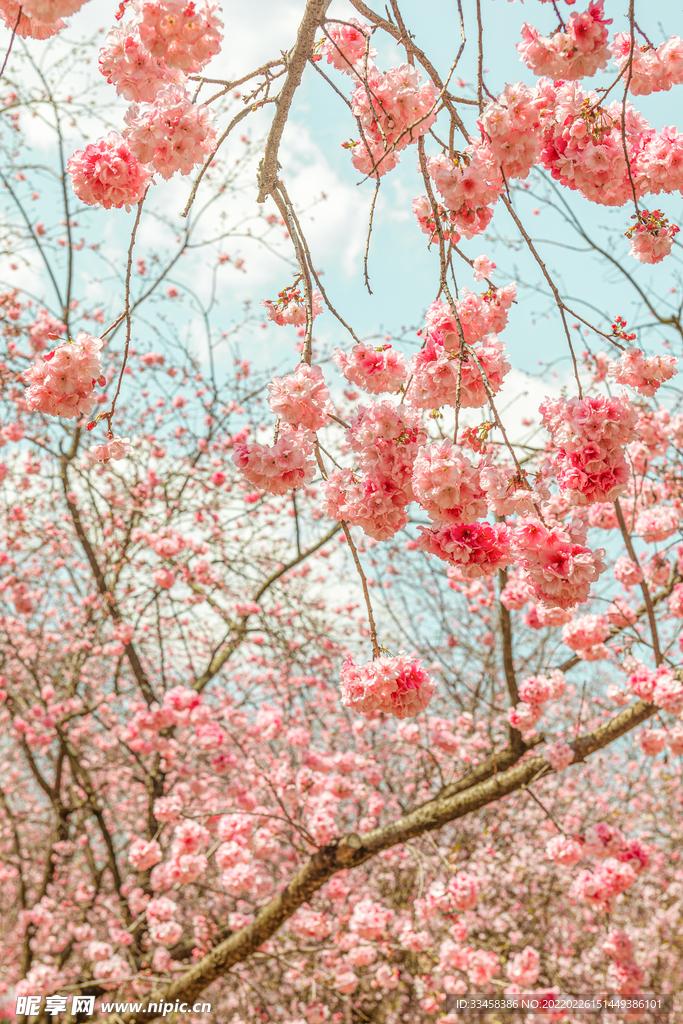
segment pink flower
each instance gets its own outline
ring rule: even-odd
[[[134,451],[130,438],[113,437],[100,445],[90,446],[88,458],[94,462],[101,462],[105,464],[111,460],[121,460]]]
[[[349,924],[350,931],[366,941],[375,941],[383,939],[394,916],[393,911],[383,907],[364,896],[354,907]]]
[[[223,23],[216,13],[219,8],[218,3],[208,2],[188,3],[184,0],[135,0],[136,19],[135,24],[145,47],[156,58],[164,61],[168,67],[180,69],[189,74],[196,74],[220,51]]]
[[[612,898],[629,888],[636,879],[636,873],[631,866],[610,858],[599,864],[593,872],[585,871],[580,873],[576,880],[575,887],[575,893],[578,898],[599,908],[604,908]]]
[[[629,91],[634,95],[648,95],[654,92],[671,90],[672,86],[683,81],[683,44],[679,36],[673,36],[655,48],[650,46],[635,47],[631,56],[631,38],[629,33],[621,32],[614,35],[610,48],[614,61],[621,70],[631,60]]]
[[[667,745],[673,756],[680,756],[683,752],[683,726],[678,722],[667,734]]]
[[[512,983],[526,989],[537,981],[540,970],[540,955],[534,947],[526,946],[523,951],[515,954],[506,966],[507,975]]]
[[[617,961],[610,967],[610,974],[619,993],[623,996],[635,995],[642,991],[644,985],[647,977],[644,970],[640,966],[633,962]]]
[[[25,397],[28,409],[68,418],[78,418],[89,414],[96,403],[95,386],[102,373],[99,353],[103,345],[102,340],[85,333],[79,333],[74,341],[64,342],[43,358],[37,357],[26,372],[25,377],[29,384]]]
[[[325,27],[325,36],[320,45],[320,51],[337,70],[353,75],[356,63],[360,65],[358,71],[362,70],[364,59],[370,64],[377,51],[369,43],[371,36],[370,26],[360,22],[354,18],[349,18],[346,22],[342,23],[334,21],[326,22]]]
[[[619,556],[616,561],[614,567],[614,572],[615,578],[625,586],[633,586],[643,581],[643,575],[639,565],[626,556]]]
[[[153,572],[153,578],[155,585],[164,590],[170,590],[173,586],[175,582],[176,576],[175,572],[169,569],[159,568]]]
[[[326,423],[330,404],[330,394],[319,366],[309,366],[305,363],[300,363],[294,372],[282,378],[275,377],[268,386],[270,407],[275,416],[295,427],[301,426],[312,431],[318,430]]]
[[[51,18],[46,22],[36,17],[29,16],[24,11],[24,5],[12,0],[0,0],[0,16],[10,30],[15,31],[18,37],[23,38],[27,37],[41,40],[49,38],[65,27],[65,22],[60,18],[55,19]]]
[[[499,958],[495,953],[482,950],[475,950],[470,957],[467,971],[468,977],[471,983],[478,986],[484,986],[489,984],[492,977],[499,972]]]
[[[629,935],[623,929],[612,929],[608,934],[603,944],[603,950],[607,956],[616,961],[620,961],[625,962],[631,960],[633,955],[633,944]]]
[[[137,32],[130,27],[112,29],[107,36],[104,47],[100,50],[99,63],[100,70],[109,83],[115,85],[117,93],[129,101],[140,102],[151,102],[161,90],[172,81],[181,82],[183,76],[172,72],[163,61],[152,56],[142,43]]]
[[[570,866],[578,862],[582,857],[584,852],[582,844],[578,840],[560,835],[555,835],[548,842],[546,846],[546,855],[557,863],[566,866]]]
[[[161,861],[162,854],[159,844],[156,840],[146,841],[139,838],[134,840],[130,847],[128,857],[129,861],[136,870],[141,871],[145,871],[157,864]]]
[[[455,876],[448,882],[443,899],[451,906],[458,910],[463,911],[473,909],[479,899],[479,882],[475,876],[461,872]]]
[[[503,185],[499,161],[489,143],[479,143],[473,138],[463,152],[464,159],[449,159],[445,154],[427,159],[428,173],[443,197],[446,207],[454,214],[454,226],[468,238],[485,231],[493,215],[493,205],[499,198]]]
[[[142,164],[150,164],[167,180],[177,171],[184,175],[189,174],[195,165],[204,161],[207,155],[213,152],[216,142],[216,133],[210,122],[213,114],[205,105],[195,106],[188,91],[175,85],[169,85],[159,92],[153,103],[131,106],[125,116],[126,127],[123,134],[131,151]]]
[[[335,349],[332,358],[347,380],[371,394],[379,394],[385,392],[396,393],[407,376],[407,363],[404,355],[387,345],[376,348],[360,343],[353,347],[350,354],[345,353],[340,349]]]
[[[574,751],[563,739],[558,739],[544,747],[544,753],[545,757],[555,771],[561,771],[573,763],[574,757]]]
[[[496,264],[491,261],[486,255],[480,255],[473,260],[473,272],[475,280],[480,281],[489,278],[496,268]]]
[[[401,654],[395,657],[383,656],[361,666],[356,666],[349,658],[343,665],[340,679],[342,704],[364,714],[383,712],[400,719],[413,717],[429,705],[436,686],[429,675],[423,670],[421,661]]]
[[[500,601],[509,610],[520,610],[529,600],[533,593],[526,581],[519,577],[508,580],[500,595]]]
[[[672,671],[660,666],[655,675],[655,683],[652,698],[653,702],[668,712],[679,717],[683,711],[683,680],[676,677]]]
[[[600,644],[610,636],[610,627],[605,616],[596,614],[588,614],[576,617],[564,626],[562,630],[562,639],[567,646],[576,651],[580,651]]]
[[[62,321],[50,315],[47,309],[41,308],[38,312],[36,319],[27,329],[30,340],[31,346],[35,352],[41,352],[46,348],[49,340],[49,335],[64,334],[66,331],[66,327]]]
[[[312,480],[316,470],[316,464],[312,457],[313,451],[307,431],[299,429],[294,431],[282,432],[277,442],[272,447],[256,443],[250,444],[236,444],[232,460],[249,482],[271,494],[283,494],[298,487],[304,486]]]
[[[121,980],[130,976],[130,966],[126,960],[118,955],[115,955],[109,959],[96,963],[92,972],[93,978],[97,980],[103,989],[113,991],[118,987]]]
[[[306,306],[304,297],[298,287],[284,288],[279,294],[275,303],[269,300],[262,300],[262,304],[268,309],[268,319],[281,326],[286,325],[302,326],[306,324]],[[323,310],[321,293],[316,288],[312,295],[312,316],[314,320]]]
[[[655,356],[646,358],[641,349],[629,349],[622,353],[619,363],[611,362],[609,371],[610,375],[617,383],[629,385],[643,395],[650,396],[654,395],[662,383],[672,378],[677,372],[675,368],[678,361],[674,356]]]
[[[457,567],[464,579],[476,579],[483,576],[489,576],[513,562],[515,557],[512,548],[512,536],[507,527],[501,523],[491,524],[485,521],[469,524],[436,525],[432,527],[420,526],[421,535],[418,541],[418,547]]]
[[[520,699],[527,704],[534,706],[539,706],[550,700],[554,693],[555,688],[552,680],[545,676],[533,676],[525,678],[521,681],[518,688]]]
[[[604,19],[603,0],[591,0],[588,10],[584,12],[572,12],[564,30],[558,29],[550,38],[540,35],[536,29],[526,23],[522,27],[523,42],[516,45],[522,60],[538,75],[546,75],[553,79],[570,80],[593,76],[597,71],[606,67],[608,51],[607,46],[608,34],[607,25],[611,24],[611,19]]]
[[[630,237],[631,254],[642,264],[655,264],[661,262],[671,251],[675,236],[680,230],[678,226],[669,222],[660,209],[650,212],[641,208],[633,217],[637,223],[625,232],[626,237]],[[677,361],[674,357],[665,357],[663,371],[669,374],[662,379],[667,379],[674,374],[673,366]],[[643,394],[653,394],[659,385],[656,379],[652,391],[636,386]],[[647,374],[647,369],[641,366],[635,372],[636,377]],[[629,366],[622,376],[634,373]],[[646,377],[645,384],[647,388],[652,386]],[[630,353],[623,353],[622,364],[625,356],[629,359]],[[657,359],[645,361],[657,365]],[[635,350],[640,356],[642,361],[642,352]],[[626,379],[622,383],[630,383]]]
[[[594,551],[574,541],[571,534],[557,527],[548,530],[536,517],[527,516],[518,520],[514,536],[515,547],[519,554],[519,562],[526,571],[528,580],[536,595],[547,606],[554,608],[570,608],[586,600],[589,595],[591,585],[605,569],[604,548]]]
[[[653,757],[663,751],[666,745],[667,737],[666,730],[657,728],[645,728],[639,731],[638,740],[642,752],[647,756]]]
[[[350,970],[345,970],[336,975],[335,986],[338,991],[343,994],[350,994],[354,992],[358,986],[359,980],[355,973]]]
[[[174,946],[178,941],[182,935],[183,929],[181,924],[175,921],[157,921],[150,925],[150,936],[153,942],[166,946]]]
[[[486,515],[487,509],[484,493],[480,485],[478,469],[449,438],[442,442],[436,442],[419,450],[414,464],[412,482],[416,498],[432,519],[447,523],[472,523]]]
[[[55,22],[76,12],[82,7],[86,0],[22,0],[22,9],[29,18],[34,18],[49,24]]]
[[[131,151],[126,141],[112,131],[107,137],[87,146],[85,150],[75,152],[66,164],[74,193],[86,204],[121,209],[124,205],[127,210],[142,199],[152,178],[152,172],[149,167],[143,165]]]
[[[650,543],[664,540],[671,536],[678,530],[680,520],[679,513],[672,507],[664,505],[658,505],[642,510],[636,518],[634,533]]]
[[[542,707],[520,702],[516,706],[508,708],[508,720],[512,728],[519,730],[524,735],[530,735],[542,714]]]
[[[386,74],[381,74],[372,63],[367,69],[367,83],[359,82],[351,96],[352,115],[359,120],[362,132],[361,140],[352,146],[352,163],[361,173],[378,177],[396,165],[398,152],[416,141],[428,131],[436,121],[436,109],[438,102],[435,88],[430,81],[420,86],[420,72],[413,66],[405,64],[390,69]]]
[[[584,853],[600,858],[606,858],[618,852],[623,846],[625,839],[620,829],[602,821],[588,828],[585,835]]]

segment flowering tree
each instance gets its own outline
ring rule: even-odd
[[[65,22],[85,0],[0,0],[7,31],[3,141],[6,260],[26,281],[0,296],[4,337],[0,586],[2,780],[0,784],[1,984],[10,997],[92,996],[99,1018],[199,1020],[196,998],[210,998],[215,1020],[301,1023],[458,1021],[453,1002],[462,994],[680,992],[683,891],[678,863],[681,818],[683,549],[680,545],[683,418],[674,381],[682,314],[632,270],[675,260],[677,227],[644,197],[681,190],[683,144],[675,128],[652,128],[633,102],[683,82],[683,43],[676,37],[652,44],[626,9],[627,31],[611,35],[602,0],[564,16],[556,3],[533,10],[539,21],[561,20],[550,35],[524,23],[517,46],[529,84],[492,84],[484,67],[480,4],[462,4],[462,44],[440,73],[393,2],[384,14],[352,0],[353,16],[323,0],[303,1],[298,32],[273,59],[228,81],[213,71],[225,39],[219,4],[139,0],[122,3],[107,37],[82,50],[58,49]],[[361,338],[329,296],[279,164],[286,128],[303,75],[320,78],[346,102],[359,139],[347,145],[351,164],[373,191],[365,269],[380,184],[409,149],[418,166],[414,216],[434,259],[434,295],[409,356],[396,338]],[[493,283],[497,265],[475,245],[490,241],[495,209],[506,210],[556,309],[557,352],[568,351],[573,373],[539,405],[540,421],[523,437],[506,424],[500,403],[510,368],[501,334],[517,313],[515,283]],[[285,375],[256,371],[237,348],[254,314],[216,335],[218,271],[234,261],[225,250],[246,233],[264,246],[290,246],[297,269],[274,300],[264,300],[268,320],[297,338]],[[662,351],[646,351],[621,314],[583,312],[556,281],[520,212],[527,194],[566,223],[625,280],[647,315],[640,332]],[[595,205],[621,210],[631,254],[595,241],[585,221]],[[60,82],[96,53],[110,99],[97,103],[87,82],[65,96]],[[268,114],[266,142],[235,158],[230,137],[241,121]],[[460,61],[470,59],[464,24],[474,15],[476,84],[450,91]],[[329,353],[313,334],[317,317],[336,321],[348,341]],[[168,209],[177,175],[191,177],[181,218]],[[390,40],[405,60],[382,73],[377,52]],[[248,182],[257,200],[247,218],[231,204]],[[191,264],[211,282],[208,300],[191,285]],[[605,70],[605,85],[593,91],[579,83]]]

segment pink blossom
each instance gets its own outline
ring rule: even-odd
[[[629,888],[636,879],[636,873],[629,864],[624,864],[613,858],[609,858],[597,865],[593,872],[587,871],[581,872],[575,881],[575,892],[578,898],[599,908],[604,908],[612,898]]]
[[[0,0],[0,16],[10,30],[15,31],[18,37],[23,38],[46,39],[54,35],[65,27],[66,23],[61,18],[51,19],[46,22],[36,17],[29,17],[23,10],[24,5],[12,0]]]
[[[588,614],[576,617],[570,622],[563,626],[562,633],[563,642],[572,649],[576,651],[581,651],[601,643],[610,636],[610,628],[605,616],[597,614]]]
[[[286,325],[302,326],[306,324],[306,304],[300,289],[296,287],[282,289],[275,303],[269,300],[262,300],[262,304],[268,309],[268,319],[281,326]],[[313,319],[322,313],[323,309],[321,293],[316,289],[312,295],[312,307],[311,311]]]
[[[108,441],[90,447],[88,457],[91,461],[105,463],[105,464],[111,460],[121,460],[132,453],[134,449],[129,438],[112,437]]]
[[[534,706],[539,706],[550,700],[554,692],[554,688],[553,681],[545,676],[531,676],[524,679],[520,682],[518,688],[520,699],[527,704]]]
[[[585,835],[584,853],[600,858],[606,858],[619,852],[624,843],[624,837],[620,829],[606,822],[602,821],[588,828]]]
[[[515,954],[506,966],[506,972],[511,982],[523,988],[533,985],[537,981],[540,970],[540,955],[534,947],[528,946],[521,951]]]
[[[345,353],[340,349],[335,349],[332,358],[347,380],[359,387],[372,394],[398,391],[407,376],[407,363],[404,355],[388,345],[375,348],[360,342],[353,347],[350,354]]]
[[[53,23],[78,11],[87,0],[22,0],[22,6],[25,13],[29,18],[34,18],[49,24]]]
[[[679,679],[672,671],[660,666],[655,675],[655,683],[652,698],[653,702],[669,713],[680,716],[683,711],[683,680]]]
[[[470,140],[470,144],[463,150],[463,158],[456,157],[452,160],[444,154],[427,159],[428,172],[442,196],[447,209],[453,212],[455,227],[468,238],[485,231],[493,215],[493,205],[499,198],[503,185],[499,162],[488,143],[479,143],[475,140]]]
[[[312,431],[318,430],[325,424],[330,406],[330,394],[319,366],[309,366],[305,363],[300,363],[294,372],[282,378],[277,377],[268,385],[270,409],[276,416],[295,427],[301,426]]]
[[[149,931],[152,941],[165,946],[174,946],[182,936],[183,930],[182,925],[175,921],[158,921],[151,924]]]
[[[606,568],[603,548],[593,551],[581,544],[574,542],[571,535],[558,527],[548,529],[533,517],[523,517],[518,522],[514,537],[520,563],[528,575],[528,580],[536,595],[549,607],[570,608],[586,600],[590,592],[590,586]]]
[[[149,167],[143,165],[131,151],[126,141],[113,131],[107,137],[87,146],[85,150],[74,152],[67,163],[67,168],[75,194],[88,205],[99,205],[107,209],[114,207],[119,209],[125,206],[127,210],[142,199],[152,178],[152,172]]]
[[[394,166],[397,161],[397,153],[425,134],[436,120],[435,110],[438,102],[435,89],[431,82],[420,85],[420,72],[411,65],[403,64],[391,69],[383,76],[373,64],[367,67],[367,80],[358,83],[351,97],[351,112],[360,122],[362,133],[361,140],[352,146],[352,164],[363,174],[379,177]]]
[[[499,958],[495,953],[483,950],[475,950],[470,957],[467,969],[468,978],[472,984],[479,986],[484,986],[489,984],[492,977],[496,975],[499,971]]]
[[[307,430],[298,430],[282,433],[273,447],[256,443],[248,444],[236,444],[232,460],[249,482],[272,494],[283,494],[297,487],[303,486],[312,480],[316,470],[316,464],[312,457],[313,451]]]
[[[184,0],[135,0],[136,19],[135,24],[145,47],[156,58],[162,60],[171,68],[177,68],[187,73],[196,74],[220,51],[223,23],[218,16],[219,4],[211,2],[188,3]]]
[[[161,90],[172,81],[181,84],[182,76],[169,70],[164,62],[153,57],[142,43],[137,32],[129,28],[113,28],[107,36],[104,47],[100,50],[99,63],[100,70],[110,84],[114,84],[118,94],[130,101],[139,102],[151,102]]]
[[[400,719],[413,717],[430,704],[435,688],[434,682],[423,668],[420,660],[401,654],[395,657],[383,656],[361,666],[356,666],[349,658],[343,665],[340,678],[342,704],[364,714],[383,712]]]
[[[65,334],[66,330],[66,326],[62,321],[51,315],[47,309],[42,308],[38,310],[37,318],[27,329],[30,340],[31,346],[35,352],[41,352],[46,348],[49,340],[49,335]]]
[[[616,561],[614,567],[614,575],[617,580],[626,586],[633,586],[643,581],[643,575],[639,565],[631,560],[628,556],[619,556]]]
[[[96,963],[92,972],[94,980],[95,978],[104,990],[112,991],[118,988],[120,981],[130,975],[130,967],[127,961],[119,955],[115,955],[109,959]]]
[[[678,530],[680,520],[678,512],[672,507],[664,505],[659,505],[644,509],[636,517],[634,533],[650,543],[665,540]]]
[[[154,584],[164,590],[170,590],[174,585],[176,578],[175,572],[169,569],[163,568],[159,568],[152,573]]]
[[[103,345],[102,340],[85,333],[79,333],[75,340],[62,343],[55,350],[44,357],[37,357],[24,375],[29,385],[25,396],[28,409],[68,418],[77,418],[90,414],[96,402],[95,386],[102,373],[99,353]]]
[[[673,756],[680,756],[683,752],[683,726],[678,722],[673,728],[668,731],[667,736],[667,745]]]
[[[496,264],[491,261],[486,255],[480,255],[473,260],[473,273],[475,280],[480,281],[489,278],[496,268]]]
[[[631,38],[629,33],[621,32],[614,35],[610,48],[615,63],[621,69],[631,60],[629,91],[634,95],[648,95],[654,92],[670,90],[673,85],[683,83],[683,44],[679,36],[673,36],[655,48],[651,45],[635,46],[631,58]]]
[[[610,967],[610,974],[613,979],[618,992],[623,996],[635,995],[641,992],[646,981],[646,975],[644,970],[638,965],[631,961],[617,961]]]
[[[559,835],[554,835],[548,842],[546,846],[546,853],[547,857],[564,866],[570,866],[578,862],[582,857],[584,852],[582,844],[576,839]]]
[[[479,897],[479,882],[474,875],[461,872],[453,877],[447,884],[443,898],[449,906],[461,911],[470,910],[476,905]]]
[[[464,579],[475,579],[484,576],[489,576],[513,562],[512,537],[507,527],[501,523],[491,524],[485,521],[469,524],[436,525],[432,527],[420,526],[421,535],[418,542],[420,548],[457,567]]]
[[[653,728],[643,728],[638,735],[638,741],[642,751],[646,756],[653,757],[663,751],[666,745],[667,734],[665,729]]]
[[[606,68],[608,51],[607,46],[608,34],[607,25],[611,24],[611,19],[604,19],[603,0],[591,0],[588,10],[584,12],[572,12],[564,29],[558,29],[550,38],[540,35],[536,29],[526,23],[522,27],[523,42],[516,45],[522,60],[538,75],[547,75],[551,78],[569,80],[593,76],[597,71]]]
[[[394,916],[393,911],[383,907],[364,896],[355,906],[349,922],[349,929],[363,939],[367,941],[376,941],[384,938],[386,931]]]
[[[527,582],[521,578],[517,577],[508,580],[500,595],[501,603],[509,610],[520,610],[528,602],[533,593]]]
[[[128,856],[129,861],[137,871],[145,871],[152,867],[160,862],[162,856],[160,846],[156,840],[147,841],[137,838],[131,845]]]
[[[320,45],[320,52],[325,55],[329,64],[333,64],[336,69],[351,75],[355,73],[354,66],[359,64],[358,73],[362,69],[365,59],[370,65],[376,54],[376,49],[368,44],[371,37],[370,26],[354,18],[350,18],[344,22],[330,21],[325,24],[325,36]]]
[[[442,442],[436,442],[419,450],[414,465],[412,483],[416,498],[432,519],[448,523],[472,523],[486,514],[486,501],[479,480],[478,470],[461,450],[452,443],[449,438]]]
[[[187,175],[215,149],[216,133],[210,122],[213,115],[208,107],[194,105],[188,91],[175,85],[169,85],[159,92],[153,103],[131,106],[125,116],[126,127],[123,135],[134,156],[143,164],[149,164],[167,180],[176,172]]]
[[[556,771],[562,771],[574,762],[574,751],[563,739],[558,739],[547,745],[544,750],[544,756],[551,766]]]
[[[525,178],[538,158],[540,148],[538,139],[544,100],[537,90],[531,90],[522,83],[518,82],[513,85],[508,84],[497,99],[488,103],[478,123],[489,139],[492,152],[500,164],[506,178]],[[488,271],[481,276],[489,277]],[[491,270],[496,266],[490,263]]]
[[[678,361],[674,356],[653,356],[646,359],[642,350],[634,348],[623,352],[619,363],[610,363],[610,375],[617,383],[630,385],[641,394],[648,396],[653,396],[662,383],[672,378],[677,372],[675,368]]]
[[[508,720],[512,728],[519,730],[524,735],[530,735],[542,714],[542,707],[520,702],[516,706],[508,708]]]
[[[633,944],[629,935],[622,929],[612,929],[608,934],[603,944],[603,950],[607,956],[616,961],[620,961],[625,962],[631,960],[633,955]]]

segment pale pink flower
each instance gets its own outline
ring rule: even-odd
[[[546,845],[546,853],[547,857],[564,866],[570,866],[578,862],[582,857],[584,852],[582,844],[576,839],[560,835],[556,835],[549,839]]]
[[[316,464],[313,458],[313,449],[307,431],[301,429],[288,432],[281,431],[278,441],[272,446],[255,443],[249,444],[236,444],[232,458],[234,463],[250,483],[272,494],[283,494],[298,487],[304,486],[313,479],[316,469]]]
[[[610,375],[617,383],[629,385],[641,394],[648,396],[653,396],[662,384],[673,377],[678,372],[675,368],[678,361],[674,356],[654,356],[646,358],[641,349],[633,348],[623,352],[619,362],[611,362],[609,370]]]
[[[362,71],[363,63],[366,59],[370,65],[377,52],[375,48],[370,46],[371,30],[369,25],[362,23],[355,18],[351,18],[342,23],[335,21],[326,22],[324,29],[325,35],[320,45],[320,51],[337,70],[354,75],[354,65],[359,64],[358,72]]]
[[[562,771],[572,763],[574,759],[574,751],[563,739],[558,739],[544,747],[544,754],[545,757],[555,771]]]
[[[329,390],[325,382],[321,368],[317,366],[310,366],[302,362],[297,366],[296,370],[283,378],[275,377],[268,387],[270,408],[274,415],[295,427],[301,426],[312,431],[320,429],[326,422],[331,407]]]
[[[585,614],[573,619],[562,628],[562,638],[564,643],[575,651],[580,651],[600,644],[610,636],[610,626],[605,616],[598,614]]]
[[[88,457],[92,462],[101,462],[105,464],[111,460],[121,460],[133,452],[134,449],[130,438],[113,437],[105,442],[90,447]]]
[[[449,438],[442,442],[436,442],[419,450],[414,464],[412,480],[413,490],[418,501],[432,519],[447,523],[472,523],[486,515],[487,508],[484,493],[480,485],[478,467],[474,465],[461,449],[454,445]]]
[[[155,840],[148,841],[138,838],[133,841],[129,850],[128,858],[130,863],[139,871],[145,871],[157,864],[161,861],[162,853],[158,842]]]
[[[95,387],[102,373],[99,353],[103,345],[102,340],[85,333],[79,333],[75,340],[62,343],[55,350],[44,357],[37,357],[26,372],[25,377],[29,384],[25,394],[27,409],[67,418],[78,418],[89,414],[96,403]]]
[[[546,75],[553,79],[570,80],[593,76],[597,71],[606,68],[608,52],[607,45],[608,33],[607,25],[611,24],[611,19],[604,19],[603,0],[591,0],[588,10],[584,12],[572,12],[564,30],[559,29],[550,37],[543,36],[534,28],[525,22],[522,28],[523,42],[516,45],[521,58],[536,75]]]
[[[177,171],[186,176],[216,148],[216,132],[210,122],[214,114],[207,106],[193,104],[189,91],[175,85],[169,85],[159,92],[153,103],[131,106],[125,116],[126,127],[123,135],[131,151],[142,164],[149,164],[167,180]]]
[[[633,586],[643,581],[643,575],[639,565],[631,560],[628,556],[619,556],[616,561],[614,567],[614,572],[615,578],[625,586]]]
[[[66,164],[74,193],[86,204],[119,209],[125,206],[127,210],[142,199],[152,178],[152,172],[149,167],[143,165],[131,151],[126,141],[112,131],[107,137],[87,146],[85,150],[75,152]]]
[[[179,69],[190,74],[196,74],[220,51],[223,23],[218,16],[219,4],[200,0],[195,3],[188,3],[184,0],[135,0],[134,6],[137,16],[134,22],[144,45],[153,56],[165,62],[169,67]]]
[[[679,513],[673,507],[659,504],[642,510],[636,517],[634,533],[650,543],[661,541],[673,535],[679,528],[680,520]]]
[[[31,38],[42,40],[49,38],[65,27],[66,23],[60,18],[44,21],[36,17],[30,17],[23,11],[23,5],[13,0],[0,0],[0,16],[7,27],[12,31],[16,31],[16,35],[21,38]]]
[[[633,954],[633,944],[629,935],[623,929],[612,929],[608,934],[602,946],[603,950],[607,956],[616,961],[631,961]]]
[[[474,579],[484,576],[491,576],[500,569],[512,563],[515,559],[512,547],[512,537],[508,528],[502,523],[491,524],[484,521],[466,525],[462,524],[438,525],[431,527],[420,526],[421,535],[418,542],[420,548],[457,567],[463,578]]]
[[[345,353],[340,349],[335,349],[332,358],[347,380],[359,387],[372,394],[398,391],[407,376],[407,362],[404,355],[386,344],[378,348],[360,343],[353,347],[350,354]]]
[[[655,728],[645,728],[639,731],[638,740],[641,750],[647,756],[653,757],[662,752],[666,746],[667,734],[665,729]]]
[[[99,63],[100,70],[110,84],[114,84],[118,94],[132,102],[151,102],[166,85],[173,81],[181,85],[182,75],[171,71],[163,61],[153,57],[142,43],[137,32],[128,27],[119,27],[111,30],[107,36],[104,47],[100,50]]]
[[[527,945],[522,951],[515,954],[506,966],[506,972],[511,982],[523,988],[527,988],[537,981],[540,970],[540,956],[536,949]]]
[[[395,657],[383,656],[361,666],[356,666],[349,658],[343,665],[340,678],[342,704],[364,714],[383,712],[400,719],[413,717],[429,705],[435,689],[435,683],[423,668],[420,660],[401,654]]]
[[[486,255],[480,255],[473,260],[473,273],[475,280],[480,281],[490,278],[491,275],[496,268],[496,264],[491,261]]]

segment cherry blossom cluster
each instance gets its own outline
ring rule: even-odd
[[[361,343],[357,343],[348,354],[338,348],[334,350],[332,358],[339,369],[347,380],[371,394],[395,393],[402,387],[408,375],[408,365],[404,355],[388,344],[376,347]]]
[[[280,326],[288,325],[303,326],[306,322],[306,305],[300,288],[293,286],[285,289],[278,293],[278,299],[274,303],[270,300],[262,300],[262,304],[268,309],[267,318]],[[314,290],[312,295],[311,314],[314,319],[322,312],[322,296],[318,290]]]
[[[629,90],[633,95],[648,95],[653,92],[668,91],[675,85],[683,82],[683,41],[676,35],[656,47],[650,44],[633,46],[633,52],[631,60],[632,40],[629,33],[615,33],[609,48],[615,63],[621,71],[631,59]]]
[[[524,23],[522,29],[523,42],[516,45],[523,62],[538,75],[546,75],[554,79],[574,80],[592,76],[607,66],[608,52],[608,26],[612,21],[604,17],[604,0],[592,0],[585,12],[572,12],[565,26],[549,37],[543,36],[531,25]]]
[[[625,490],[630,474],[624,451],[626,445],[635,438],[637,411],[624,393],[619,397],[596,396],[582,399],[575,398],[569,399],[546,400],[540,407],[544,424],[550,432],[557,451],[558,480],[562,494],[573,504],[592,504],[597,502],[612,501]]]
[[[21,4],[13,0],[0,0],[0,16],[8,28],[22,38],[46,39],[54,35],[66,26],[63,18],[75,13],[82,7],[86,0],[22,0]]]
[[[349,659],[343,665],[340,675],[341,701],[343,705],[366,715],[385,713],[399,719],[412,718],[429,705],[435,689],[435,684],[418,659],[401,654],[395,657],[381,656],[364,665],[357,666]]]
[[[104,385],[106,381],[102,374],[100,354],[103,344],[102,340],[82,332],[73,340],[62,343],[54,350],[43,357],[39,356],[32,362],[25,375],[28,386],[25,393],[27,409],[69,419],[87,416],[95,406],[97,397],[95,390],[97,384]]]
[[[70,175],[72,188],[80,200],[89,205],[99,205],[106,209],[124,207],[128,210],[143,198],[152,178],[152,169],[139,161],[125,140],[112,131],[107,137],[87,146],[85,150],[75,152],[67,163],[67,171]]]
[[[535,727],[542,714],[546,703],[561,698],[565,691],[566,683],[563,672],[555,671],[548,676],[531,676],[521,681],[518,688],[520,701],[517,705],[508,709],[508,719],[511,726],[520,731],[526,741],[535,734]],[[556,744],[555,747],[546,747],[546,755],[553,767],[557,767],[562,758],[563,749]],[[568,761],[561,766],[566,767],[573,759],[573,751],[567,746]]]
[[[640,262],[646,264],[660,263],[671,251],[675,236],[680,230],[676,224],[670,224],[660,209],[650,212],[642,209],[632,216],[637,222],[624,233],[630,239],[632,255]]]

